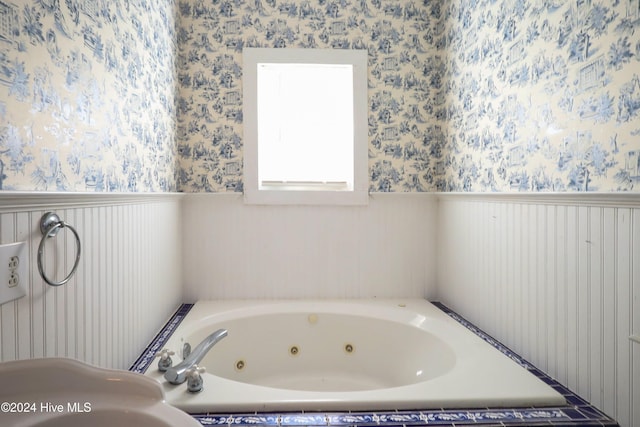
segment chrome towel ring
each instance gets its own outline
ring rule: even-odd
[[[51,286],[59,286],[68,282],[76,271],[79,263],[81,252],[81,244],[79,236],[76,230],[71,226],[60,219],[58,215],[53,212],[47,212],[42,217],[40,221],[40,230],[43,235],[38,248],[37,263],[39,272],[43,280]],[[44,250],[44,244],[47,238],[55,237],[62,228],[67,228],[71,230],[75,236],[77,249],[75,260],[72,270],[63,280],[56,282],[49,279],[45,274],[42,263],[42,258]]]

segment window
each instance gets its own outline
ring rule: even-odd
[[[243,72],[244,172],[245,202],[259,204],[367,204],[367,191],[367,54],[365,50],[271,49],[246,48],[243,52],[244,68]]]

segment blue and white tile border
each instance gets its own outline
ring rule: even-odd
[[[402,411],[350,412],[309,412],[202,414],[191,415],[204,426],[274,426],[278,427],[317,426],[348,426],[352,427],[379,426],[383,427],[402,426],[432,425],[453,427],[470,425],[497,426],[587,426],[614,427],[618,425],[615,421],[566,388],[480,329],[441,303],[433,302],[436,306],[519,364],[550,385],[564,396],[568,402],[568,406],[556,407],[445,409]],[[129,371],[144,373],[153,362],[156,353],[161,350],[177,327],[194,305],[184,303],[176,312],[132,366]]]
[[[166,324],[141,354],[130,368],[130,371],[142,374],[147,370],[154,360],[157,353],[161,350],[179,325],[186,316],[193,306],[193,304],[182,304]]]

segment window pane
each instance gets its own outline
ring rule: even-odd
[[[243,49],[243,170],[244,198],[246,203],[255,204],[350,205],[367,205],[368,195],[367,51],[355,49],[249,48]]]
[[[258,64],[258,169],[259,181],[348,182],[348,188],[353,188],[353,146],[354,142],[353,95],[353,71],[351,65],[335,64]]]

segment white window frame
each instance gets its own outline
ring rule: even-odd
[[[368,204],[368,146],[367,99],[367,50],[311,49],[243,48],[243,113],[244,135],[244,201],[249,204],[364,205]],[[348,64],[353,66],[353,96],[354,136],[353,140],[354,160],[353,168],[354,178],[353,189],[345,190],[339,186],[329,184],[324,187],[297,185],[271,185],[266,189],[260,185],[258,174],[258,141],[257,80],[258,64],[266,63],[337,64]]]

